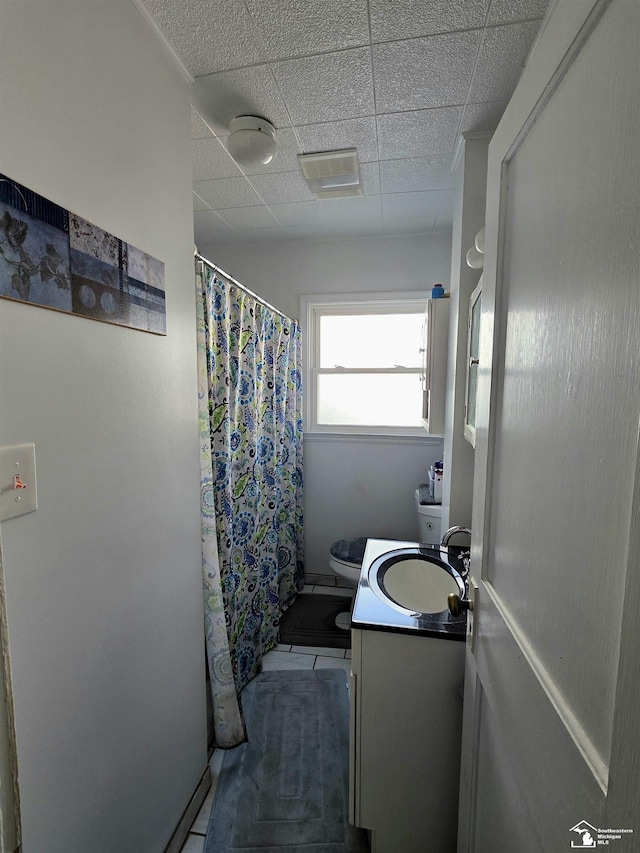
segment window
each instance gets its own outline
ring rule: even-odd
[[[306,316],[306,432],[317,432],[417,434],[422,433],[422,373],[421,340],[426,297],[411,293],[387,297],[369,294],[345,296],[303,297],[302,316]]]

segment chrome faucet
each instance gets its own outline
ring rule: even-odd
[[[448,546],[450,540],[455,534],[459,533],[463,533],[468,534],[471,538],[472,534],[471,529],[461,526],[452,526],[446,531],[442,537],[441,543],[444,547]]]

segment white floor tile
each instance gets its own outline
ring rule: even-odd
[[[314,586],[312,585],[305,584],[301,592],[304,593],[312,593],[314,590]]]
[[[294,654],[289,652],[273,651],[269,651],[263,658],[263,671],[271,671],[285,669],[313,669],[314,659],[313,655],[299,654]]]
[[[207,828],[215,794],[215,782],[218,780],[214,780],[210,789],[200,809],[198,814],[191,827],[190,832],[206,835]]]
[[[205,840],[204,836],[193,835],[189,835],[186,840],[185,843],[181,849],[181,853],[204,853],[204,844]]]
[[[291,652],[300,654],[321,655],[336,658],[344,658],[345,649],[339,649],[327,647],[321,647],[301,646],[293,645],[291,648]]]
[[[355,588],[328,587],[316,585],[312,589],[313,593],[318,594],[322,594],[342,596],[352,598],[355,596]]]
[[[325,668],[340,668],[349,674],[351,667],[351,661],[344,659],[339,659],[323,656],[317,656],[314,668],[316,669]]]
[[[292,648],[290,644],[277,644],[274,648],[274,650],[280,651],[287,652],[291,651]]]

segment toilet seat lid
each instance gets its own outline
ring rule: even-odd
[[[360,566],[363,562],[365,550],[367,542],[367,537],[361,537],[349,540],[343,539],[333,542],[330,548],[330,555],[339,561],[356,566]]]

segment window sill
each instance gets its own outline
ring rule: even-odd
[[[442,444],[444,436],[436,436],[425,433],[407,434],[357,433],[304,432],[303,438],[304,442],[323,442],[332,443],[341,442],[367,444],[415,444],[425,446]]]

